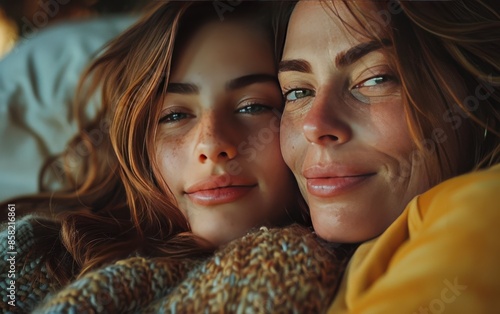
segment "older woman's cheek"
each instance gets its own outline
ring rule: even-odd
[[[296,172],[300,172],[300,158],[299,157],[303,155],[300,149],[301,145],[300,144],[302,136],[301,129],[297,123],[288,115],[284,112],[281,122],[280,138],[281,150],[284,159],[289,168],[296,174]]]

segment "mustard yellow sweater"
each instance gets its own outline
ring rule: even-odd
[[[381,313],[385,314],[400,313],[500,313],[500,164],[489,169],[457,177],[443,183],[412,200],[402,214],[381,236],[360,246],[351,260],[336,297],[329,309],[329,313]]]

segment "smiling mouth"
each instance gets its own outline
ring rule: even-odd
[[[191,192],[186,194],[193,203],[204,206],[211,206],[229,203],[236,201],[243,197],[253,190],[257,185],[237,185],[205,189],[200,190]]]
[[[375,175],[375,173],[368,173],[370,174],[356,175],[352,176],[330,177],[326,177],[306,178],[307,184],[307,189],[310,194],[321,198],[332,197],[347,193],[351,190],[364,183]]]

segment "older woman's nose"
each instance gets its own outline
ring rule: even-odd
[[[305,114],[302,127],[305,137],[310,143],[323,144],[342,144],[347,142],[351,139],[352,133],[351,127],[349,125],[347,119],[342,118],[343,114],[342,103],[341,99],[336,100],[330,95],[325,95],[317,94],[309,109]]]

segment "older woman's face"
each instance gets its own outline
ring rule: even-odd
[[[427,178],[421,162],[415,162],[416,151],[407,126],[399,82],[389,65],[389,57],[382,45],[366,36],[342,3],[336,3],[339,16],[353,28],[347,29],[337,16],[327,7],[318,2],[303,1],[298,4],[291,17],[279,75],[280,84],[286,97],[286,105],[282,120],[281,143],[285,161],[292,170],[310,209],[314,227],[319,236],[331,241],[344,242],[364,241],[380,234],[399,216],[409,200],[428,187]],[[377,12],[376,8],[365,3],[368,12]],[[391,45],[383,39],[384,45]]]

